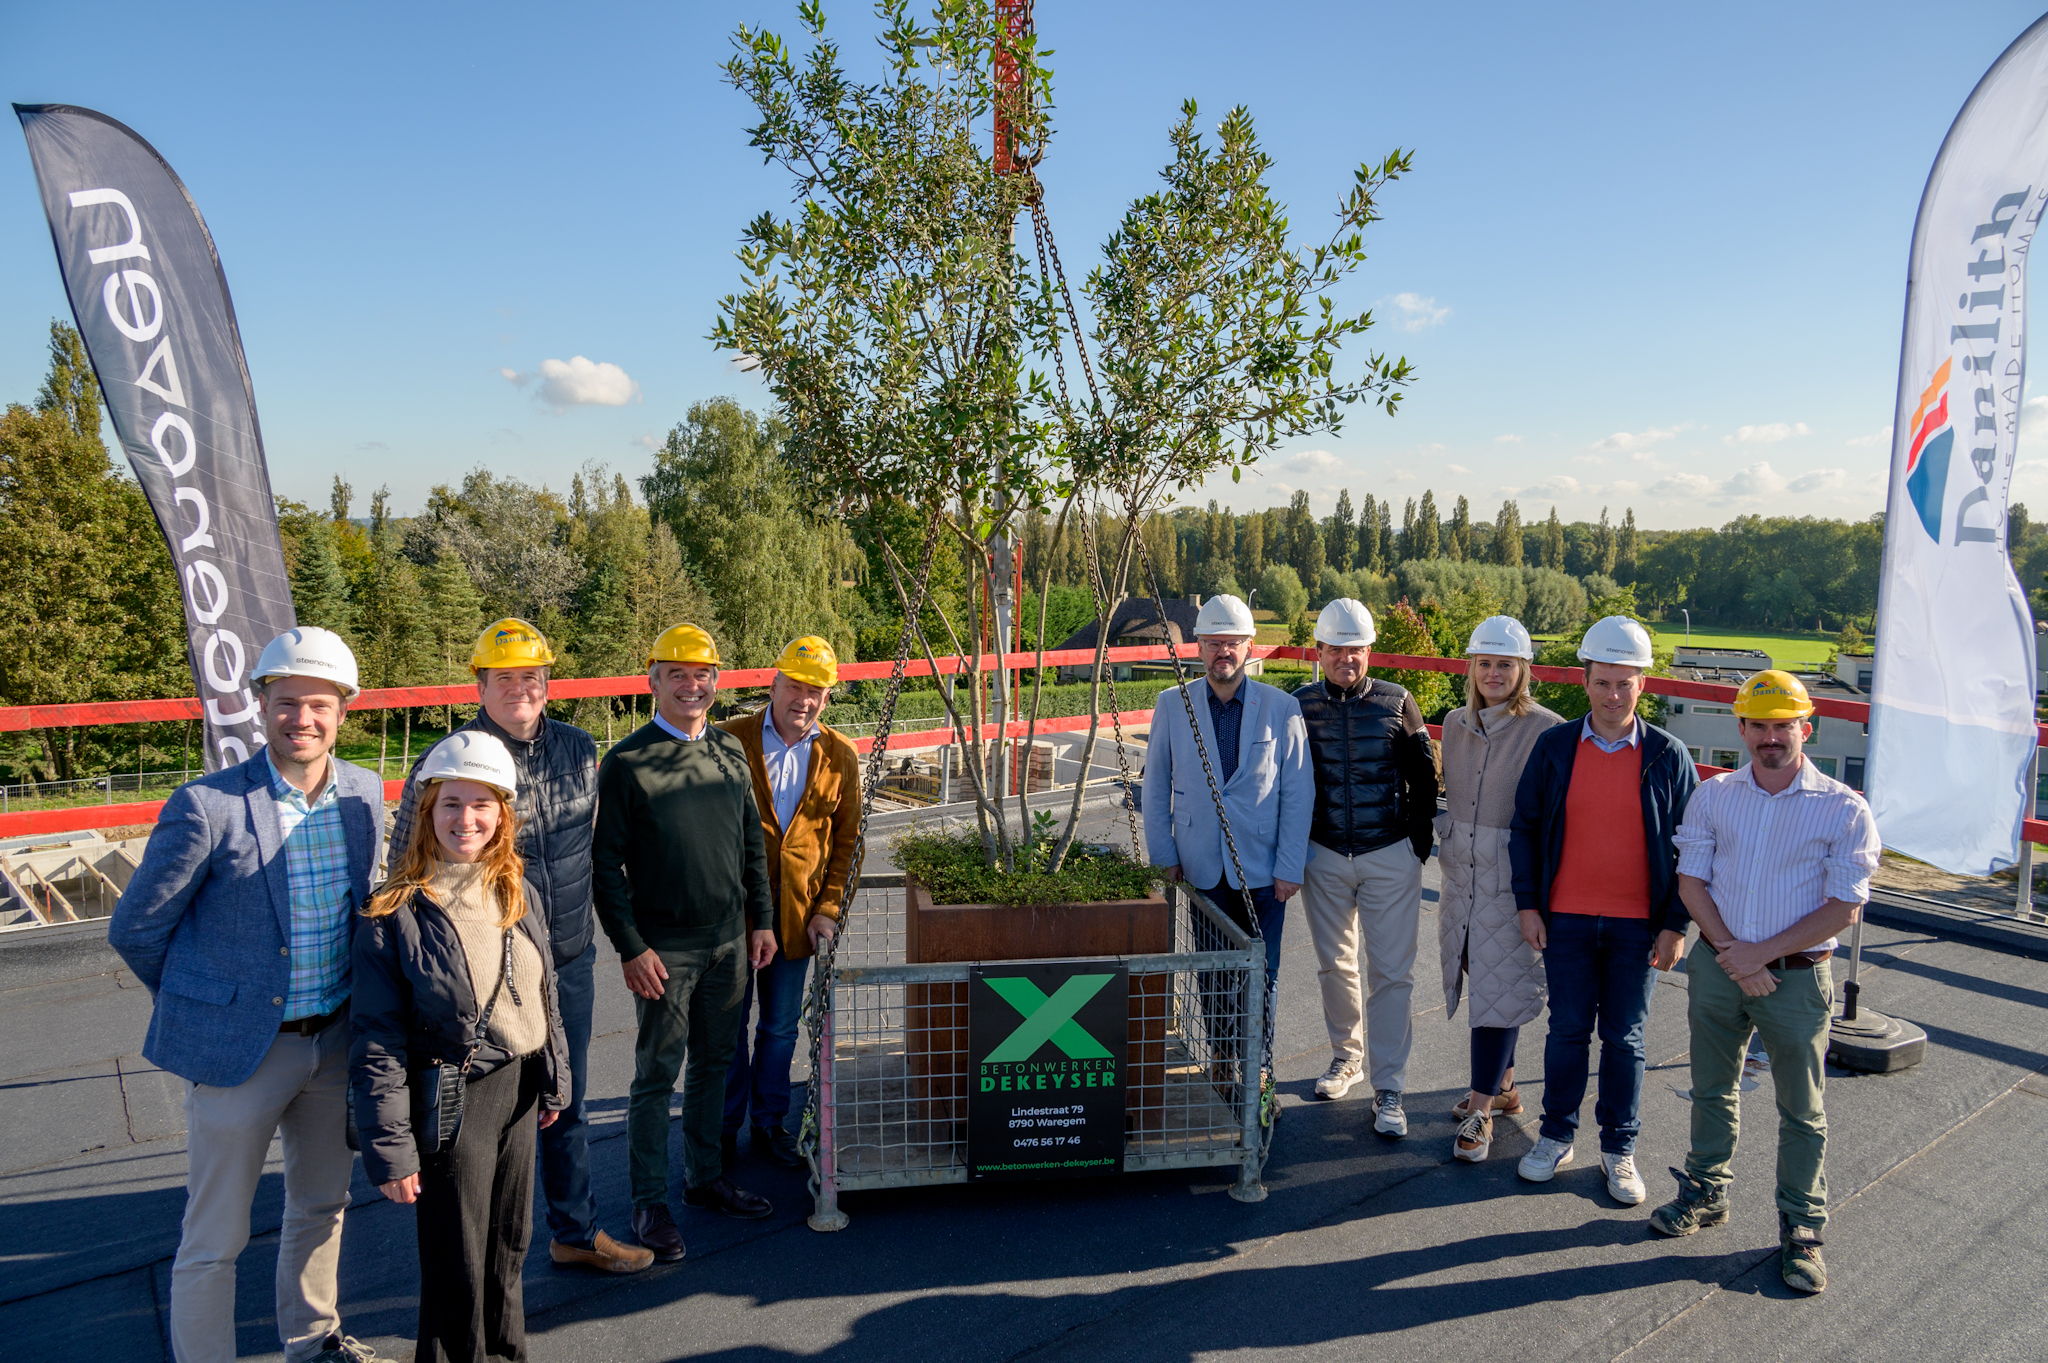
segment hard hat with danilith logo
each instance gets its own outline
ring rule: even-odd
[[[486,669],[550,666],[557,660],[542,633],[527,621],[516,618],[506,618],[497,621],[485,629],[476,641],[469,666],[473,673]]]
[[[650,665],[662,661],[718,667],[722,665],[714,642],[708,632],[692,624],[679,624],[667,630],[655,641],[647,660]]]
[[[829,688],[837,683],[838,661],[831,643],[819,636],[801,636],[788,644],[775,663],[776,670],[800,684]]]
[[[1814,705],[1803,683],[1793,674],[1777,669],[1766,669],[1753,674],[1741,686],[1731,707],[1735,715],[1743,719],[1768,721],[1806,718],[1814,712]]]

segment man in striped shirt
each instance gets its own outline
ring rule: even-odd
[[[1829,957],[1866,900],[1881,848],[1872,815],[1863,798],[1802,758],[1814,707],[1800,681],[1786,672],[1766,669],[1744,683],[1733,706],[1751,763],[1705,782],[1691,799],[1677,833],[1680,893],[1709,950],[1693,953],[1688,971],[1692,1083],[1691,1143],[1675,1199],[1654,1211],[1649,1224],[1659,1235],[1682,1236],[1725,1221],[1738,1122],[1738,1086],[1749,1036],[1754,1029],[1769,1054],[1780,1120],[1777,1167],[1782,1279],[1797,1292],[1817,1293],[1827,1286],[1820,1245],[1825,1220],[1823,1063],[1835,999]]]

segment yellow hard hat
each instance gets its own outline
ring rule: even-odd
[[[647,660],[650,665],[662,661],[720,667],[722,663],[711,636],[701,628],[688,624],[680,624],[667,630],[655,641]]]
[[[1814,706],[1803,683],[1794,675],[1778,669],[1766,669],[1753,674],[1740,687],[1732,706],[1735,715],[1745,719],[1770,721],[1806,718],[1814,712]]]
[[[551,666],[557,659],[544,637],[532,624],[520,619],[507,617],[488,626],[476,640],[470,662],[470,669],[474,673],[484,669]]]
[[[775,668],[790,679],[803,684],[829,688],[837,683],[838,661],[831,643],[820,636],[802,636],[790,642],[776,661]]]

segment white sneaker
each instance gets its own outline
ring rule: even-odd
[[[1609,1154],[1603,1152],[1601,1158],[1610,1196],[1624,1205],[1637,1205],[1645,1201],[1647,1195],[1645,1186],[1637,1170],[1632,1154]]]
[[[1534,1182],[1549,1182],[1559,1168],[1571,1162],[1574,1156],[1573,1146],[1569,1143],[1540,1136],[1532,1149],[1518,1162],[1517,1173],[1524,1180]]]
[[[1362,1071],[1359,1062],[1347,1056],[1339,1055],[1334,1057],[1328,1069],[1315,1081],[1314,1092],[1319,1099],[1334,1100],[1342,1097],[1362,1079]]]
[[[1467,1115],[1458,1128],[1454,1141],[1453,1154],[1458,1161],[1478,1163],[1484,1161],[1490,1152],[1493,1135],[1493,1120],[1487,1112]]]
[[[1373,1130],[1381,1136],[1391,1138],[1403,1138],[1409,1130],[1400,1092],[1391,1090],[1377,1090],[1374,1102]]]

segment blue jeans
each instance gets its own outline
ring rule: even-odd
[[[779,949],[769,965],[750,975],[740,1013],[741,1024],[726,1088],[723,1131],[732,1135],[750,1121],[755,1127],[782,1127],[791,1105],[791,1070],[799,1035],[809,958],[790,960]],[[745,1021],[758,994],[760,1004],[758,1025],[753,1034],[751,1048]]]
[[[1596,1027],[1602,1048],[1595,1110],[1603,1154],[1631,1154],[1639,1131],[1639,1104],[1645,1069],[1644,1035],[1654,971],[1649,961],[1656,934],[1647,920],[1554,912],[1550,917],[1544,958],[1549,994],[1550,1023],[1545,1046],[1545,1082],[1541,1136],[1569,1144],[1575,1137],[1588,1078],[1591,1043]]]
[[[581,1246],[589,1246],[596,1232],[596,1207],[591,1187],[585,1102],[588,1052],[593,1027],[595,941],[575,960],[557,969],[557,1000],[562,1017],[571,1071],[571,1102],[553,1124],[539,1132],[541,1176],[549,1226],[554,1240]]]

